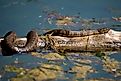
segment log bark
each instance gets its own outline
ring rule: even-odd
[[[58,34],[59,36],[57,36],[54,34],[53,36],[51,33],[47,33],[46,36],[38,36],[39,40],[40,41],[36,41],[37,43],[35,44],[39,43],[39,47],[46,48],[44,47],[48,47],[48,45],[53,49],[57,51],[58,52],[74,52],[79,51],[77,52],[86,51],[120,51],[121,49],[121,32],[112,30],[112,29],[109,30],[103,33],[103,30],[100,30],[100,33],[92,34],[92,33],[87,35],[87,32],[86,35],[80,36],[76,35],[75,37],[72,35],[68,35],[66,38],[66,35],[62,36],[60,36],[61,35],[63,34]],[[27,38],[25,37],[21,38],[17,38],[15,41],[15,45],[18,47],[21,47],[26,45],[27,41]],[[4,38],[0,38],[0,50],[1,48],[1,41],[5,39]],[[97,31],[95,30],[91,30],[95,32]],[[81,31],[77,31],[77,33],[79,32]],[[90,29],[88,32],[91,31]],[[98,31],[99,33],[99,30]]]
[[[75,37],[69,37],[55,36],[51,36],[51,35],[48,37],[50,43],[52,48],[57,51],[60,52],[70,52],[74,51],[73,52],[77,51],[81,52],[82,51],[117,51],[121,50],[121,32],[115,31],[110,29],[107,33],[100,33],[92,35],[85,36]]]

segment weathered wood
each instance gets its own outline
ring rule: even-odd
[[[72,52],[77,51],[116,51],[121,50],[121,32],[115,31],[110,29],[107,33],[103,33],[99,34],[86,36],[78,37],[71,37],[73,38],[68,37],[56,36],[51,36],[50,34],[49,38],[52,45],[51,45],[53,49],[60,52],[63,51],[61,52],[74,51]]]
[[[100,30],[87,30],[87,33],[85,29],[86,34],[80,35],[76,35],[74,38],[74,34],[67,35],[66,33],[63,37],[62,33],[57,35],[52,34],[52,32],[47,32],[45,35],[47,36],[38,36],[38,40],[40,41],[36,41],[37,43],[35,44],[37,44],[41,47],[49,47],[46,45],[50,45],[50,47],[58,52],[63,52],[63,51],[67,52],[69,51],[73,52],[78,51],[116,51],[121,50],[121,32],[115,31],[111,29],[108,30],[108,31],[104,29],[100,29]],[[15,45],[16,47],[20,47],[25,46],[27,42],[27,38],[25,37],[21,38],[17,38],[15,41]],[[0,46],[1,44],[1,40],[3,40],[3,38],[1,38],[0,41]],[[80,33],[80,31],[76,31],[76,33]],[[95,31],[97,32],[98,31],[98,33],[94,34]],[[88,33],[89,31],[93,33]],[[81,32],[83,33],[82,30]],[[73,32],[72,30],[71,32]],[[58,33],[60,33],[59,31]]]

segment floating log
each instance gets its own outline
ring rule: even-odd
[[[70,31],[58,29],[52,30],[44,34],[44,36],[39,36],[35,31],[34,34],[29,35],[29,37],[17,38],[16,39],[14,43],[14,45],[16,49],[16,51],[21,52],[21,53],[24,52],[28,52],[39,47],[40,49],[42,48],[51,47],[49,48],[53,49],[58,52],[74,52],[79,51],[77,52],[86,51],[120,51],[121,49],[121,32],[112,30],[112,29],[103,28],[103,29],[94,30],[90,30],[74,31]],[[0,38],[0,45],[2,48],[2,43],[1,41],[5,40],[5,38]],[[28,46],[29,50],[25,50],[26,46]],[[22,47],[22,50],[19,48]],[[33,45],[32,47],[30,46]],[[29,42],[29,46],[28,44]],[[12,46],[11,48],[13,48]],[[34,40],[35,39],[37,40]],[[30,47],[32,48],[29,48]]]

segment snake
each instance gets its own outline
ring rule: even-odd
[[[17,37],[15,32],[13,31],[11,31],[5,34],[7,35],[4,36],[4,40],[1,41],[2,54],[5,56],[7,56],[12,55],[16,53],[29,52],[35,50],[38,46],[38,35],[36,31],[32,31],[28,32],[27,37],[26,35],[27,41],[24,46],[20,47],[21,46],[16,46],[16,41]]]
[[[9,31],[9,32],[5,34],[4,38],[5,39],[1,41],[2,54],[5,56],[8,55],[8,56],[18,52],[16,50],[14,47],[14,43],[16,38],[16,33],[12,31]]]
[[[37,32],[32,30],[33,31],[28,32],[27,37],[26,35],[27,41],[25,45],[26,46],[20,47],[18,47],[19,52],[28,52],[32,51],[36,49],[37,46],[38,48],[37,42],[38,44],[38,36]]]
[[[109,33],[107,32],[111,29],[107,28],[100,28],[102,29],[94,30],[87,30],[77,31],[73,31],[61,29],[54,29],[47,32],[43,34],[44,36],[50,34],[52,36],[56,36],[69,37],[81,37],[93,35],[102,34]]]

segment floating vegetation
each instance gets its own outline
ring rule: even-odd
[[[21,69],[13,67],[12,66],[8,68],[9,71],[16,72],[17,69],[18,74],[19,73],[16,77],[11,79],[11,81],[27,81],[25,80],[32,81],[38,81],[47,80],[54,79],[58,77],[62,78],[63,77],[62,73],[63,75],[62,70],[63,70],[62,67],[61,67],[57,65],[46,64],[42,64],[42,65],[36,68],[31,69],[26,71],[26,73],[27,74],[23,73],[24,74],[20,76],[21,71],[18,71],[19,70]],[[13,68],[15,69],[15,71],[10,69]],[[25,70],[22,69],[22,71],[25,71]]]
[[[5,67],[5,71],[10,72],[14,72],[19,74],[20,75],[24,75],[28,70],[29,69],[20,68],[22,67],[18,68],[17,67],[10,65],[6,65]]]
[[[52,70],[61,71],[63,71],[63,68],[61,66],[52,64],[42,64],[41,67],[44,68]]]
[[[60,55],[61,54],[55,53],[51,53],[44,55],[41,57],[49,60],[58,60],[65,59],[65,57]]]
[[[89,65],[93,62],[91,60],[86,58],[87,57],[95,56],[91,53],[87,53],[89,52],[85,53],[66,53],[66,58],[67,56],[68,60],[70,60],[74,62],[75,63],[73,64],[78,66],[82,64],[87,65]]]
[[[110,73],[114,74],[115,77],[120,76],[121,76],[121,63],[113,59],[110,59],[110,57],[104,56],[102,62],[103,60],[103,64],[104,70]]]
[[[69,17],[67,16],[63,18],[56,19],[56,25],[59,26],[73,26],[77,23],[79,23],[74,21],[74,17]]]
[[[96,69],[97,68],[91,65],[95,63],[98,65],[98,64],[102,64],[102,70],[103,70],[108,73],[110,73],[115,77],[120,77],[121,75],[121,71],[120,64],[121,66],[120,62],[117,61],[113,59],[110,59],[108,54],[111,54],[109,53],[102,53],[104,52],[92,53],[87,52],[79,53],[67,53],[65,54],[66,56],[59,55],[58,53],[52,53],[44,54],[33,52],[31,53],[35,53],[31,56],[36,57],[43,58],[49,60],[45,62],[40,62],[39,66],[33,67],[35,68],[28,69],[20,67],[19,67],[12,65],[6,65],[5,67],[5,71],[8,72],[12,72],[17,73],[16,77],[11,77],[10,81],[27,81],[25,80],[32,81],[36,81],[51,80],[55,81],[59,79],[64,80],[70,80],[70,78],[73,78],[73,80],[91,81],[103,81],[101,80],[108,81],[115,81],[115,79],[106,78],[102,77],[94,78],[87,78],[88,76],[89,75],[93,73],[93,74],[100,73],[100,69],[99,71]],[[68,75],[71,75],[71,77],[66,76]],[[100,58],[96,59],[94,59],[98,57]],[[67,68],[69,69],[64,69]],[[101,62],[103,63],[100,63]]]
[[[108,18],[91,18],[89,19],[83,18],[77,14],[78,15],[70,15],[72,16],[68,15],[63,15],[57,11],[50,11],[46,12],[47,16],[46,15],[47,19],[46,18],[47,21],[50,25],[53,24],[57,26],[58,27],[66,27],[67,29],[67,26],[70,30],[71,28],[70,27],[77,27],[75,28],[80,27],[80,30],[82,26],[83,27],[86,29],[86,28],[89,29],[94,25],[102,26],[106,26],[106,24],[111,20]]]
[[[96,54],[95,52],[95,56],[99,57],[100,58],[104,58],[102,57],[106,55],[106,54],[101,52],[97,52]]]
[[[43,55],[41,53],[35,52],[31,52],[31,55],[37,57],[41,57]]]
[[[85,64],[86,65],[90,65],[88,64],[92,63],[92,61],[87,59],[86,61],[86,59],[80,60],[82,59],[78,59],[76,60],[75,58],[74,63],[76,65]]]
[[[85,78],[86,77],[88,73],[93,72],[93,70],[91,66],[87,66],[85,65],[83,66],[79,65],[81,66],[76,66],[72,67],[70,71],[68,72],[72,72],[75,73],[75,78],[77,79],[81,78]]]

